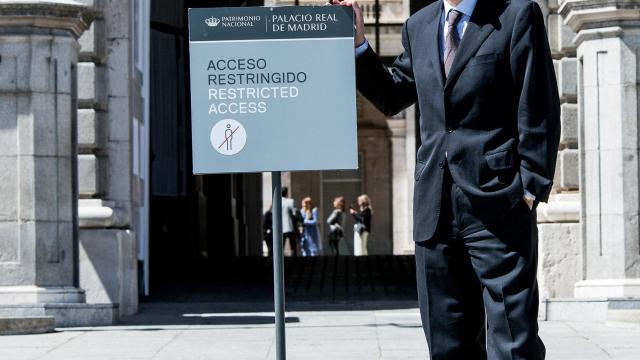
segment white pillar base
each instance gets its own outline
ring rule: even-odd
[[[629,279],[608,279],[586,280],[577,282],[574,287],[574,294],[576,298],[612,298],[635,297],[640,297],[640,279],[634,278]]]
[[[26,286],[0,286],[0,305],[42,304],[47,303],[85,303],[85,294],[83,290],[71,286],[53,287],[41,287],[30,285]]]

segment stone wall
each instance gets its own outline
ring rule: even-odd
[[[640,297],[640,267],[638,218],[640,210],[639,195],[638,125],[638,52],[640,48],[640,9],[638,1],[620,0],[599,1],[595,0],[564,0],[559,10],[566,24],[577,33],[574,40],[577,47],[579,86],[578,98],[580,157],[581,169],[580,173],[582,225],[581,248],[581,281],[575,285],[575,296],[581,298]]]
[[[563,21],[562,17],[558,14],[558,2],[554,0],[539,0],[538,2],[545,14],[549,42],[555,67],[561,103],[561,136],[552,194],[547,204],[540,204],[538,211],[539,233],[539,278],[541,298],[573,297],[573,284],[579,280],[579,195],[578,132],[577,109],[577,69],[576,48],[573,42],[575,34]]]
[[[135,233],[131,231],[132,207],[131,193],[133,177],[131,172],[132,150],[131,138],[133,97],[131,89],[132,67],[132,5],[130,1],[107,0],[81,0],[86,4],[95,8],[97,16],[90,29],[80,39],[81,47],[78,68],[78,164],[80,243],[81,249],[80,286],[87,289],[87,302],[108,302],[120,304],[120,314],[127,315],[137,312],[137,271]],[[102,262],[96,260],[97,248],[103,258]]]

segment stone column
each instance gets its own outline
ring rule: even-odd
[[[640,297],[640,257],[638,224],[639,204],[638,113],[638,85],[640,80],[637,71],[640,42],[640,8],[637,0],[565,0],[559,10],[565,21],[577,34],[575,41],[577,48],[579,87],[578,95],[581,208],[581,280],[575,286],[575,297],[582,298]]]
[[[573,298],[574,285],[579,279],[579,211],[580,207],[579,184],[577,110],[577,67],[576,48],[573,40],[576,35],[568,25],[564,24],[558,10],[558,2],[553,0],[536,0],[546,16],[546,24],[549,43],[555,67],[561,104],[561,135],[553,189],[548,203],[541,203],[538,209],[539,255],[538,278],[543,306],[545,300],[551,298]]]
[[[414,119],[415,113],[413,107],[405,111],[405,118],[391,118],[386,120],[391,133],[392,204],[392,214],[393,218],[392,225],[393,251],[394,255],[414,254],[414,245],[412,237],[412,215],[413,183],[414,179],[413,174],[415,167],[415,148]]]
[[[405,136],[406,128],[406,123],[405,119],[387,119],[387,123],[391,132],[391,156],[392,190],[392,211],[393,217],[392,226],[393,254],[402,254],[405,252],[408,226],[407,208],[406,204],[408,200],[408,182],[407,165],[405,159],[405,154],[406,140]]]
[[[79,198],[78,203],[80,258],[80,286],[85,292],[87,304],[118,304],[120,316],[131,315],[137,311],[138,302],[136,236],[145,236],[146,227],[137,228],[136,218],[142,215],[141,206],[145,205],[145,197],[141,175],[145,177],[149,164],[139,157],[137,146],[146,146],[135,142],[144,138],[138,136],[150,124],[144,124],[144,105],[139,99],[141,82],[144,76],[135,65],[134,49],[142,44],[133,40],[133,21],[140,22],[131,1],[112,1],[78,0],[91,8],[97,14],[90,27],[79,40],[80,45],[78,69],[78,176]],[[151,49],[140,48],[139,60],[144,52]]]
[[[84,301],[84,292],[77,288],[77,271],[74,259],[77,255],[77,212],[76,159],[76,68],[79,45],[77,39],[92,21],[92,15],[85,6],[73,1],[21,0],[0,0],[0,170],[0,286],[0,306],[53,303],[79,303]]]

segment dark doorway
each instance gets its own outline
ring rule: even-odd
[[[181,283],[184,279],[214,275],[208,274],[211,263],[223,261],[233,263],[237,258],[262,255],[261,230],[261,174],[216,175],[196,176],[192,174],[189,83],[187,9],[191,7],[208,7],[262,5],[262,1],[154,0],[151,6],[151,103],[150,110],[151,122],[150,251],[150,286],[152,294],[163,291],[168,284]]]

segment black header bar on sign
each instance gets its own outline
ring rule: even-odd
[[[244,7],[222,8],[189,8],[189,21],[190,41],[256,40],[265,39],[331,38],[342,37],[354,37],[353,14],[351,7],[339,6],[286,6],[282,7]]]

